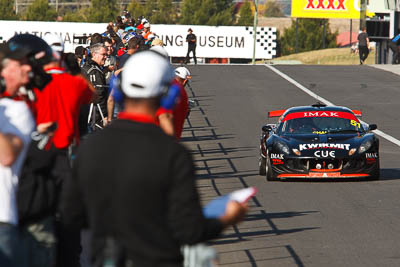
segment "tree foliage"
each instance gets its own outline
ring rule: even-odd
[[[107,22],[114,21],[117,15],[118,16],[119,15],[119,11],[117,3],[117,0],[91,0],[91,6],[88,11],[88,21],[91,22]]]
[[[24,20],[33,21],[53,21],[57,18],[57,13],[55,9],[50,6],[47,0],[35,0],[28,8],[26,12],[23,17]]]
[[[241,7],[239,13],[239,19],[237,25],[240,26],[246,26],[253,25],[254,21],[254,16],[252,13],[251,7],[251,3],[248,1],[246,1]]]
[[[206,25],[212,25],[216,26],[227,25],[233,25],[234,21],[233,10],[233,5],[232,0],[183,0],[181,8],[181,13],[180,24]]]
[[[318,50],[323,48],[323,25],[325,24],[326,29],[325,40],[325,48],[333,48],[337,46],[336,39],[338,32],[332,33],[329,27],[329,21],[326,19],[298,19],[298,53],[302,52],[314,50]],[[296,45],[296,22],[292,19],[292,26],[284,30],[284,33],[280,39],[281,47],[280,46],[282,55],[287,55],[295,53]]]
[[[264,16],[267,17],[284,17],[283,7],[282,7],[280,3],[276,2],[276,0],[267,0],[264,5],[263,10],[264,8]]]
[[[144,14],[144,6],[138,1],[140,0],[132,0],[128,6],[127,9],[131,15],[132,17],[132,18],[136,19],[140,16],[143,16]]]
[[[67,11],[63,16],[63,21],[66,22],[87,22],[89,18],[88,17],[89,12],[89,8],[82,8],[76,11]]]
[[[18,17],[15,12],[13,7],[14,3],[13,1],[5,0],[0,0],[0,20],[17,20],[18,18]]]
[[[176,22],[176,18],[177,14],[176,10],[173,5],[172,0],[158,0],[158,6],[157,11],[153,14],[152,19],[152,23],[159,24],[172,24]]]

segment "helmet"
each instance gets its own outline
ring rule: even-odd
[[[170,57],[169,56],[169,55],[165,48],[161,46],[156,45],[158,46],[152,46],[150,49],[150,50],[155,52],[158,53],[166,58]]]
[[[44,38],[43,38],[52,49],[52,50],[60,53],[64,52],[64,42],[61,37],[60,35],[50,33],[50,34],[45,35]]]
[[[133,54],[127,61],[122,72],[121,89],[126,96],[132,98],[149,98],[159,96],[164,92],[164,88],[173,80],[174,74],[173,70],[166,58],[153,51],[149,50]]]
[[[181,78],[182,79],[191,79],[191,74],[189,70],[185,67],[179,67],[175,69],[175,75]]]
[[[4,54],[6,58],[17,60],[27,59],[29,64],[33,66],[42,66],[48,63],[52,60],[52,50],[50,46],[42,39],[34,35],[28,34],[20,34],[16,35],[7,41],[5,48]]]

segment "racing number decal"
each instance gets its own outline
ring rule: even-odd
[[[351,120],[350,123],[352,126],[358,126],[356,127],[361,128],[361,124],[358,122],[354,120]]]

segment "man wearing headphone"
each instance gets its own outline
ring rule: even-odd
[[[87,226],[92,229],[92,266],[102,266],[106,262],[112,262],[121,266],[161,266],[178,267],[184,265],[180,247],[185,244],[194,244],[216,238],[223,229],[242,220],[247,210],[245,205],[230,201],[225,214],[218,218],[204,218],[195,182],[193,159],[185,147],[163,132],[156,124],[156,112],[160,105],[162,97],[174,77],[174,72],[169,63],[163,56],[152,51],[144,51],[132,55],[128,60],[122,73],[121,88],[124,95],[124,109],[119,115],[119,119],[97,134],[88,139],[81,147],[74,164],[73,178],[67,181],[63,198],[63,210],[67,219],[66,223],[71,227],[80,228]]]

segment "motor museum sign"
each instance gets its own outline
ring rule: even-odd
[[[217,26],[177,25],[152,25],[151,30],[163,40],[166,49],[170,56],[175,57],[186,57],[187,47],[186,37],[188,28],[192,28],[197,37],[197,44],[196,53],[197,57],[218,58],[252,58],[253,54],[253,27],[237,26]],[[1,30],[0,35],[4,41],[19,33],[30,33],[42,37],[48,34],[53,33],[60,35],[65,43],[65,52],[73,52],[76,46],[81,45],[86,46],[89,44],[79,44],[81,36],[89,36],[94,33],[103,33],[106,29],[107,24],[103,23],[80,23],[58,22],[4,21],[0,21]],[[272,27],[257,27],[256,50],[256,58],[263,59],[272,59],[276,54],[276,28]]]

